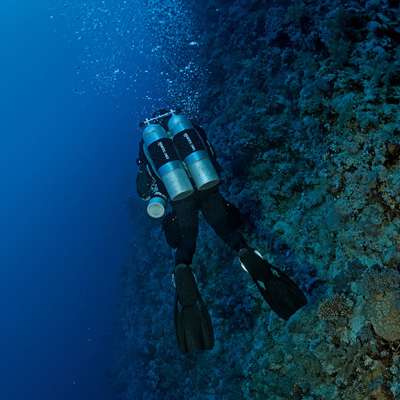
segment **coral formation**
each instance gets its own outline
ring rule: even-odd
[[[204,9],[208,22],[204,63],[210,74],[208,90],[203,93],[202,120],[224,168],[224,194],[241,208],[251,224],[246,234],[250,242],[297,280],[309,294],[309,305],[286,322],[279,320],[263,302],[232,254],[206,225],[201,227],[195,264],[198,279],[213,320],[217,342],[211,353],[181,356],[176,347],[172,319],[173,289],[169,282],[168,249],[161,246],[154,252],[147,239],[164,240],[158,227],[145,228],[146,240],[126,270],[126,286],[122,318],[125,329],[124,356],[117,374],[123,399],[133,399],[136,382],[145,382],[145,399],[223,400],[254,399],[352,400],[400,398],[400,296],[399,292],[400,238],[400,11],[398,2],[389,0],[347,1],[333,0],[281,2],[208,0]],[[141,349],[133,361],[128,349]],[[132,290],[141,295],[141,302],[134,302]]]
[[[334,320],[338,318],[348,316],[351,312],[351,307],[346,303],[346,299],[341,295],[335,295],[332,299],[327,299],[320,305],[319,310],[319,317],[324,320]]]
[[[388,341],[396,341],[400,340],[400,276],[399,272],[388,268],[381,270],[379,266],[375,266],[374,271],[365,273],[364,277],[361,283],[362,293],[364,294],[365,302],[365,308],[364,312],[370,321],[377,335]]]

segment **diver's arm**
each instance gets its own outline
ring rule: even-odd
[[[154,188],[155,181],[148,172],[146,165],[141,165],[139,160],[137,160],[138,168],[138,172],[136,178],[136,189],[139,196],[142,200],[147,201],[151,199]]]
[[[143,141],[140,141],[139,146],[139,153],[137,158],[136,163],[138,167],[138,172],[136,178],[136,189],[139,196],[142,200],[147,201],[151,198],[154,191],[154,185],[156,182],[154,177],[149,169],[149,166],[143,150]]]
[[[145,201],[149,200],[156,195],[163,197],[166,201],[168,199],[168,195],[161,181],[154,173],[150,165],[147,161],[143,148],[143,142],[139,142],[139,153],[138,157],[136,161],[138,168],[138,172],[136,178],[136,187],[139,197]]]

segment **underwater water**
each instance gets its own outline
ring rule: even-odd
[[[0,202],[1,227],[0,242],[1,271],[0,398],[9,400],[30,398],[53,399],[114,399],[115,354],[121,332],[119,305],[121,301],[121,269],[130,257],[130,243],[141,228],[132,224],[132,216],[144,212],[143,204],[136,204],[136,210],[130,206],[135,196],[135,179],[139,120],[173,98],[196,114],[199,94],[191,91],[191,78],[195,74],[198,82],[204,81],[196,63],[199,45],[195,30],[189,22],[177,28],[170,23],[172,18],[182,22],[189,12],[180,2],[106,1],[28,1],[17,3],[7,0],[0,3],[0,88],[2,153],[0,171],[2,186]],[[181,76],[181,83],[176,86],[174,76]],[[179,46],[187,48],[187,55],[180,51]],[[159,30],[164,23],[171,28]]]
[[[31,398],[49,399],[200,400],[395,400],[400,398],[400,138],[400,6],[397,0],[298,0],[294,1],[238,0],[205,0],[200,2],[180,0],[28,0],[21,4],[5,0],[0,3],[0,133],[2,138],[0,216],[0,306],[0,397],[9,400]],[[240,209],[245,221],[241,228],[245,241],[298,283],[309,303],[285,321],[264,300],[236,256],[201,217],[193,269],[214,328],[215,344],[212,350],[183,355],[179,350],[173,321],[175,292],[171,279],[175,258],[159,222],[147,217],[146,204],[137,195],[135,185],[140,120],[161,108],[179,107],[203,126],[222,166],[220,193]]]
[[[3,154],[1,162],[2,191],[1,200],[1,342],[1,398],[8,399],[39,398],[44,399],[98,398],[113,399],[107,374],[112,358],[112,340],[114,327],[118,271],[126,255],[130,231],[125,203],[130,192],[132,156],[128,149],[133,146],[127,108],[118,111],[109,99],[92,95],[84,98],[74,94],[75,80],[73,72],[80,51],[55,34],[49,16],[50,2],[24,2],[23,6],[2,3],[1,23],[2,37],[1,93],[2,113],[1,129]]]
[[[175,89],[174,97],[187,98],[188,84],[178,88],[165,80],[187,61],[176,56],[171,65],[161,69],[160,65],[173,53],[161,50],[165,44],[147,24],[162,8],[139,1],[27,1],[19,3],[4,0],[0,5],[1,58],[0,73],[1,134],[2,152],[0,171],[2,187],[0,201],[1,238],[0,243],[1,268],[0,397],[8,400],[32,398],[43,399],[115,399],[112,380],[116,338],[119,334],[118,310],[121,268],[130,254],[130,242],[140,228],[132,225],[129,204],[134,192],[139,121],[147,112],[165,101],[171,91]],[[188,81],[193,65],[180,74]]]

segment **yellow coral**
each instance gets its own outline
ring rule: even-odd
[[[335,294],[332,298],[326,300],[320,304],[319,311],[319,317],[324,320],[332,320],[341,317],[349,316],[351,312],[351,308],[346,304],[346,299],[343,295],[339,295]]]

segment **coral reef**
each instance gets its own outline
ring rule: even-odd
[[[216,347],[208,353],[185,356],[178,354],[172,320],[173,289],[169,281],[169,250],[162,245],[154,251],[148,242],[163,240],[159,227],[143,225],[145,239],[125,272],[126,289],[121,317],[125,328],[125,352],[116,375],[123,399],[190,399],[209,400],[268,399],[329,400],[400,399],[400,277],[399,273],[400,257],[400,11],[398,2],[392,0],[344,1],[334,0],[279,2],[256,0],[208,0],[204,11],[208,22],[204,63],[210,74],[208,90],[203,93],[203,123],[224,167],[224,194],[241,208],[252,226],[246,230],[247,239],[265,254],[269,261],[283,268],[301,284],[309,296],[309,305],[286,322],[280,320],[271,312],[227,248],[204,223],[201,227],[195,264],[201,290],[209,306],[216,333]],[[133,394],[138,380],[146,385],[142,395]],[[135,303],[133,290],[140,294],[142,300]],[[134,358],[129,348],[139,348]]]

